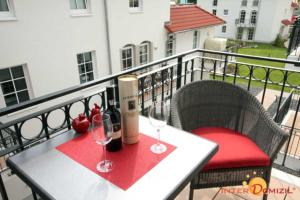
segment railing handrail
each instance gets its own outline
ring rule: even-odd
[[[204,53],[208,53],[226,56],[232,56],[236,57],[252,59],[284,63],[296,64],[300,65],[300,61],[295,61],[283,59],[263,57],[257,56],[249,56],[249,55],[217,51],[211,50],[198,49],[194,49],[189,51],[168,57],[143,65],[124,71],[112,75],[108,75],[96,80],[75,86],[70,87],[62,90],[41,96],[19,104],[7,107],[0,109],[0,117],[4,116],[29,107],[41,104],[46,102],[69,94],[74,93],[79,91],[108,81],[113,80],[120,76],[136,72],[168,61],[173,60],[177,58],[181,58],[187,55],[192,54],[197,52]],[[285,71],[292,71],[294,70],[279,69]],[[271,66],[266,68],[272,68]],[[298,71],[293,71],[296,72]]]
[[[172,56],[165,58],[137,67],[117,73],[112,75],[108,75],[96,80],[91,81],[86,83],[75,86],[70,87],[59,91],[44,95],[22,103],[7,107],[0,109],[0,117],[1,117],[8,114],[36,105],[64,96],[91,87],[108,81],[113,80],[120,76],[136,72],[162,63],[171,60],[190,54],[194,53],[198,51],[198,49],[192,49],[194,50],[187,51],[183,53]]]

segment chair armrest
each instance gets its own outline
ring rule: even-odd
[[[253,128],[249,131],[248,136],[253,140],[254,140],[257,145],[270,157],[271,161],[273,161],[287,139],[288,138],[288,134],[281,129],[271,118],[261,105],[259,105],[260,109],[259,116],[259,118]]]
[[[170,124],[175,127],[179,129],[182,129],[182,125],[179,117],[179,113],[177,108],[176,105],[178,105],[174,102],[178,101],[176,99],[176,93],[171,100],[170,111],[171,112],[170,119]]]

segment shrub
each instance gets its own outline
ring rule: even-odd
[[[279,47],[286,47],[284,46],[285,40],[281,37],[282,36],[278,34],[274,42],[273,43],[274,46]]]

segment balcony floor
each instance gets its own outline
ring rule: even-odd
[[[293,194],[284,195],[286,194],[270,194],[268,200],[300,200],[300,178],[286,173],[273,168],[272,173],[271,184],[271,188],[285,188],[290,187]],[[213,188],[211,189],[207,189],[195,190],[194,195],[194,200],[259,200],[263,198],[261,196],[257,196],[250,194],[230,194],[222,192],[220,188]],[[9,198],[11,200],[33,200],[30,188],[21,181],[16,175],[9,176],[8,177],[6,173],[2,174]],[[176,200],[188,200],[189,190],[189,185],[177,196]],[[228,187],[231,188],[237,188],[235,187]]]
[[[300,178],[286,173],[273,168],[270,188],[286,188],[290,187],[292,192],[291,194],[268,194],[268,200],[300,200]],[[194,195],[194,200],[261,200],[263,196],[256,196],[252,194],[231,194],[225,193],[219,188],[210,188],[212,189],[207,189],[195,190]],[[177,196],[176,200],[188,200],[189,190],[188,186]],[[240,188],[245,186],[237,186],[235,187],[227,187],[230,188]]]

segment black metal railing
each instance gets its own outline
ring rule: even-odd
[[[104,84],[114,84],[118,91],[118,77],[126,74],[137,73],[139,80],[139,102],[141,114],[146,115],[148,106],[154,101],[163,99],[169,101],[177,89],[190,82],[206,79],[212,79],[221,80],[237,84],[256,95],[260,95],[259,99],[262,104],[267,104],[269,100],[271,91],[275,90],[278,94],[277,104],[275,105],[276,115],[283,118],[286,113],[281,114],[282,105],[285,105],[284,109],[287,109],[287,101],[285,97],[293,88],[300,89],[300,83],[297,78],[300,77],[300,72],[273,67],[239,62],[239,58],[246,58],[254,61],[261,60],[278,63],[300,64],[300,62],[286,60],[215,51],[195,49],[187,52],[159,60],[115,74],[106,76],[90,82],[55,92],[20,104],[0,109],[0,116],[2,120],[8,115],[25,109],[28,114],[19,118],[0,124],[0,140],[2,145],[0,150],[0,154],[4,159],[32,146],[55,136],[60,133],[71,129],[71,120],[80,113],[85,113],[88,117],[94,103],[98,103],[102,109],[106,109],[106,91],[100,87]],[[79,91],[99,85],[99,89],[91,95],[83,97],[75,97],[82,95]],[[0,183],[0,189],[3,199],[7,199],[7,195],[1,178]],[[48,107],[36,112],[28,111],[32,106],[36,107]],[[65,99],[58,104],[49,107],[46,106],[53,101],[57,102],[61,99]],[[6,139],[11,142],[3,143]],[[293,132],[295,125],[291,127]],[[10,130],[8,135],[6,130]],[[291,141],[286,145],[289,146]],[[118,95],[116,99],[118,102]]]
[[[276,123],[281,124],[284,118],[290,109],[291,104],[292,102],[292,98],[294,94],[294,88],[289,95],[278,108],[277,112],[276,113],[273,117],[273,119]]]

